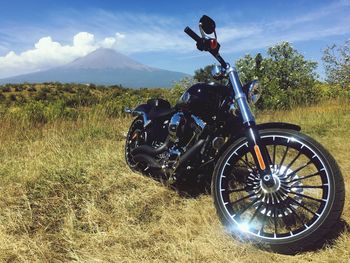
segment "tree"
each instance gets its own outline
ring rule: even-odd
[[[315,70],[317,66],[317,62],[305,60],[304,56],[302,55],[287,42],[282,42],[282,43],[269,48],[268,51],[268,57],[265,61],[265,76],[269,82],[275,83],[279,88],[283,90],[303,88],[304,89],[308,88],[313,85],[315,80],[316,76]]]
[[[213,64],[211,65],[207,65],[206,67],[202,68],[199,69],[195,71],[194,78],[196,80],[199,82],[210,82],[215,81],[212,76],[211,73],[211,71],[214,65]]]
[[[237,61],[236,66],[240,74],[242,82],[244,83],[253,79],[259,79],[264,88],[264,92],[262,98],[258,103],[258,107],[263,108],[288,108],[295,104],[303,104],[316,101],[317,96],[314,84],[316,75],[314,71],[317,66],[317,62],[308,61],[295,49],[287,42],[283,42],[268,49],[266,58],[262,58],[261,54],[257,54],[254,59],[251,55],[247,55]]]
[[[328,83],[333,84],[338,84],[344,87],[348,87],[350,84],[350,38],[343,45],[339,46],[333,44],[332,46],[328,47],[324,50],[324,53],[322,58],[324,63],[326,74],[326,79]]]
[[[263,75],[263,63],[264,59],[260,53],[258,53],[254,58],[249,54],[246,55],[242,58],[236,61],[236,67],[240,75],[240,80],[241,78],[242,83],[246,83],[252,80],[257,79],[262,79]]]
[[[315,84],[316,76],[315,70],[317,66],[316,62],[306,60],[302,54],[292,47],[289,42],[283,42],[267,49],[267,57],[264,57],[259,53],[254,56],[248,54],[236,61],[236,67],[239,73],[242,83],[246,83],[257,78],[264,88],[262,98],[258,103],[258,108],[289,108],[293,105],[298,104],[304,104],[316,102],[318,100],[319,94]],[[208,65],[204,69],[200,69],[195,72],[194,78],[199,81],[214,81],[210,73],[212,65]]]

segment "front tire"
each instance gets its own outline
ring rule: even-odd
[[[216,209],[220,219],[230,233],[242,241],[250,241],[264,247],[280,253],[292,254],[309,249],[322,242],[325,236],[339,219],[343,208],[345,196],[343,179],[339,168],[334,159],[324,147],[310,137],[292,130],[270,129],[260,131],[261,140],[267,147],[271,163],[271,170],[276,183],[274,188],[268,189],[262,184],[251,154],[248,149],[248,144],[246,138],[242,138],[233,143],[220,158],[215,168],[212,180],[212,193]]]

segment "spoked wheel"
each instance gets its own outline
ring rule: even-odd
[[[133,171],[138,171],[142,168],[138,166],[140,165],[134,161],[132,156],[131,153],[132,150],[145,143],[146,137],[147,136],[143,129],[143,125],[144,125],[142,118],[138,118],[133,121],[133,122],[130,127],[128,133],[126,137],[125,150],[125,158],[128,165]]]
[[[241,139],[228,148],[219,161],[215,169],[212,184],[212,188],[215,205],[220,218],[232,234],[244,240],[249,240],[269,247],[278,252],[292,254],[310,248],[322,239],[338,219],[341,214],[344,202],[344,186],[342,176],[334,159],[321,145],[309,137],[297,132],[282,130],[268,130],[260,132],[262,141],[266,145],[270,158],[272,175],[274,180],[274,186],[267,187],[262,181],[253,161],[252,155],[249,151],[246,139]]]

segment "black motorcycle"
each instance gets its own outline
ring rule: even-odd
[[[229,232],[241,240],[250,241],[278,252],[291,254],[311,248],[323,242],[326,234],[330,232],[342,213],[345,195],[343,179],[337,163],[328,151],[312,138],[300,132],[301,128],[297,125],[279,122],[256,124],[249,106],[259,99],[261,90],[258,81],[250,82],[242,86],[236,69],[226,62],[219,54],[220,45],[217,41],[215,22],[206,15],[199,20],[200,37],[188,27],[184,30],[196,43],[198,49],[212,54],[220,64],[213,68],[212,75],[217,80],[228,80],[226,85],[211,83],[198,83],[190,87],[180,98],[174,108],[163,99],[153,99],[129,111],[138,117],[132,123],[126,139],[125,154],[127,163],[132,170],[160,176],[171,182],[201,181],[209,177],[211,181],[211,191],[218,216]]]

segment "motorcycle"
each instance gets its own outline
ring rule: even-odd
[[[148,174],[157,174],[172,183],[182,181],[199,181],[203,178],[209,178],[211,182],[211,192],[218,216],[228,232],[240,240],[252,242],[262,247],[281,253],[292,254],[309,249],[319,243],[323,243],[325,237],[339,219],[343,209],[345,196],[343,177],[337,163],[328,151],[319,143],[301,132],[301,127],[295,124],[276,122],[257,124],[249,105],[257,102],[261,93],[261,87],[256,79],[242,86],[237,70],[222,58],[219,52],[220,47],[217,38],[215,21],[205,15],[199,21],[200,36],[187,26],[184,31],[195,41],[198,50],[209,52],[220,64],[213,67],[212,76],[217,80],[226,80],[226,85],[214,83],[197,83],[186,90],[173,108],[168,101],[161,99],[152,99],[128,112],[138,116],[132,123],[126,138],[125,153],[126,162],[132,170]]]

